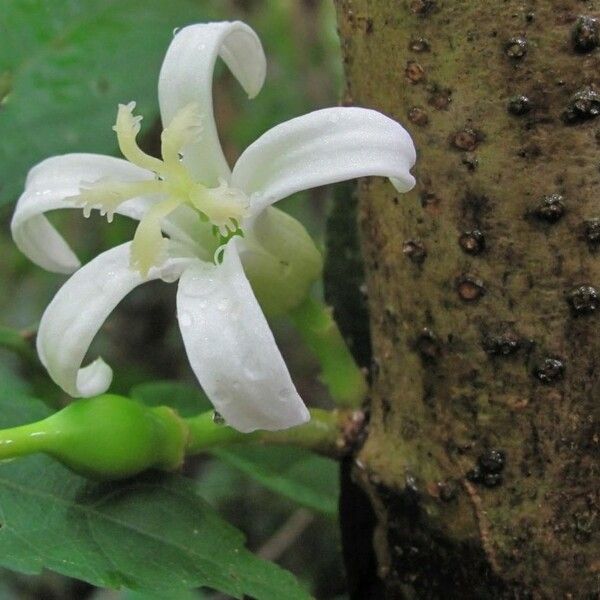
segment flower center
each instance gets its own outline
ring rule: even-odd
[[[140,129],[141,116],[133,116],[135,102],[126,105],[119,105],[116,123],[114,127],[122,155],[131,163],[154,173],[156,178],[140,181],[122,182],[104,178],[94,182],[81,184],[79,195],[68,198],[77,202],[87,218],[92,209],[98,209],[111,223],[115,211],[123,202],[139,196],[158,196],[157,200],[141,219],[134,236],[131,252],[131,265],[145,277],[151,267],[160,265],[166,259],[166,240],[162,237],[161,224],[163,219],[180,206],[185,204],[196,210],[202,220],[210,222],[214,227],[215,234],[225,238],[240,232],[240,226],[247,212],[248,200],[244,193],[230,186],[222,179],[218,187],[210,188],[196,181],[181,160],[185,147],[199,139],[203,129],[199,105],[192,103],[181,109],[161,134],[161,150],[162,160],[147,154],[140,149],[136,139]]]

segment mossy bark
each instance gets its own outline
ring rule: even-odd
[[[418,148],[417,187],[400,198],[388,182],[373,177],[359,187],[358,217],[363,241],[373,352],[371,417],[366,440],[355,461],[354,475],[369,495],[377,516],[374,543],[381,577],[390,598],[496,598],[500,597],[595,598],[600,594],[600,345],[597,288],[599,284],[600,186],[600,98],[593,87],[600,82],[599,24],[577,15],[600,16],[600,2],[569,0],[484,2],[469,0],[336,0],[347,79],[346,103],[374,107],[405,124]]]

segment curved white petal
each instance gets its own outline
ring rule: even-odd
[[[250,196],[252,214],[298,191],[354,178],[374,175],[388,177],[399,192],[406,192],[414,186],[415,180],[409,171],[415,162],[416,154],[412,140],[406,130],[397,122],[374,110],[355,107],[336,107],[316,111],[283,123],[269,130],[244,151],[233,169],[231,185],[242,190]]]
[[[126,243],[101,254],[76,272],[60,289],[42,316],[37,337],[37,349],[39,357],[52,379],[70,395],[76,397],[90,397],[107,391],[112,379],[112,370],[100,357],[84,368],[80,368],[90,344],[107,317],[121,300],[135,287],[149,279],[177,280],[183,268],[197,259],[169,258],[162,267],[153,269],[145,280],[137,271],[130,268],[130,243]]]
[[[81,183],[90,183],[102,178],[109,178],[115,181],[129,182],[149,180],[153,178],[153,174],[124,160],[108,156],[89,154],[68,154],[47,159],[31,169],[26,180],[25,189],[17,203],[11,224],[12,235],[16,244],[25,255],[38,265],[50,271],[65,273],[71,273],[79,267],[80,263],[77,257],[64,239],[43,214],[56,209],[79,208],[75,201],[64,199],[78,194]],[[139,197],[127,201],[120,205],[115,212],[139,220],[158,199]],[[183,220],[177,223],[165,220],[165,231],[175,237],[186,240],[188,236],[182,226]]]
[[[230,170],[222,151],[213,114],[212,79],[216,60],[219,55],[251,98],[257,95],[262,87],[266,72],[266,59],[259,39],[254,31],[243,22],[221,22],[192,25],[181,29],[175,36],[166,54],[159,77],[159,100],[163,124],[166,128],[177,112],[191,103],[197,103],[203,116],[203,130],[198,140],[184,149],[184,162],[198,180],[211,187],[216,186],[220,178],[229,180]]]
[[[186,270],[180,280],[177,297],[178,318],[186,350],[194,373],[218,412],[223,416],[228,424],[242,432],[249,432],[257,429],[274,430],[283,429],[306,422],[309,418],[309,413],[297,392],[265,318],[257,302],[242,268],[235,242],[230,242],[225,250],[222,265],[197,264]]]

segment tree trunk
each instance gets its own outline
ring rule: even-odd
[[[600,96],[594,85],[600,82],[600,24],[592,18],[600,13],[600,2],[571,0],[504,0],[336,0],[347,79],[346,103],[376,108],[405,124],[417,145],[416,189],[399,197],[388,182],[373,177],[359,187],[358,217],[363,247],[373,351],[370,421],[364,446],[357,452],[353,476],[367,493],[377,516],[373,539],[379,574],[389,598],[600,598],[600,400],[599,272],[600,228],[599,182]]]

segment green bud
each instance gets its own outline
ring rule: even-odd
[[[245,233],[246,249],[242,257],[245,272],[263,310],[270,315],[284,314],[300,305],[307,296],[311,286],[321,275],[323,263],[321,254],[302,224],[282,211],[271,207],[258,216],[254,226]]]
[[[93,398],[76,400],[62,410],[39,422],[0,432],[0,458],[43,452],[52,456],[71,469],[87,477],[111,480],[125,478],[149,469],[173,470],[180,466],[183,461],[188,430],[183,420],[169,407],[149,407],[125,397],[107,394]]]

